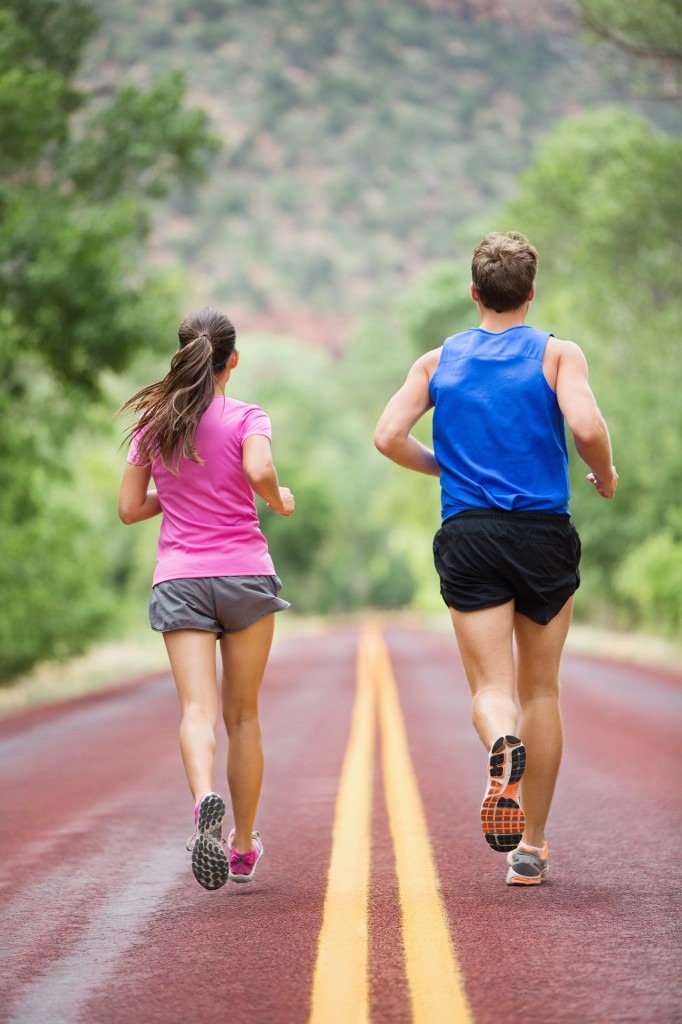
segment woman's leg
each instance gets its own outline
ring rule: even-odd
[[[197,804],[206,793],[212,792],[215,750],[215,732],[219,711],[216,664],[216,634],[204,631],[183,629],[165,633],[164,638],[181,706],[180,743],[182,758],[189,785]]]
[[[527,752],[526,767],[521,787],[526,823],[523,841],[531,846],[542,847],[545,839],[544,831],[552,800],[562,754],[563,734],[559,703],[559,667],[564,644],[571,621],[573,598],[570,598],[557,616],[546,625],[539,625],[521,614],[516,614],[515,629],[517,645],[517,689],[521,712],[520,732]]]
[[[269,614],[247,629],[233,634],[224,634],[220,642],[223,668],[222,683],[222,700],[223,714],[228,736],[227,778],[231,796],[235,825],[234,849],[245,854],[252,849],[252,835],[261,789],[264,763],[258,709],[258,697],[271,646],[274,629],[274,614]]]
[[[479,736],[488,750],[500,736],[516,733],[517,712],[514,700],[514,669],[512,641],[514,622],[514,603],[510,602],[502,605],[470,612],[460,612],[454,609],[450,610],[460,653],[472,696],[472,721]]]

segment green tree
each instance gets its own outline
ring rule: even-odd
[[[269,414],[273,424],[273,451],[281,482],[293,489],[299,511],[291,520],[283,520],[263,510],[261,520],[276,567],[284,582],[284,594],[298,613],[323,614],[374,606],[389,608],[408,604],[416,590],[412,566],[384,521],[386,487],[390,469],[371,445],[378,396],[386,393],[396,371],[390,358],[388,334],[376,335],[372,332],[357,336],[340,359],[292,340],[253,338],[244,341],[239,369],[229,384],[234,396],[259,403]]]
[[[200,180],[216,147],[204,112],[185,109],[182,78],[170,75],[145,91],[126,87],[90,95],[77,81],[77,73],[97,21],[90,5],[78,0],[0,0],[0,355],[3,367],[3,389],[0,395],[0,601],[0,679],[26,668],[41,658],[82,648],[107,619],[115,599],[104,595],[111,589],[113,566],[73,488],[72,466],[68,465],[69,439],[80,430],[89,430],[88,407],[98,399],[103,370],[124,368],[139,346],[152,345],[175,318],[170,286],[142,268],[142,246],[149,230],[150,203],[177,185]]]
[[[677,0],[578,0],[578,7],[583,23],[595,37],[608,43],[638,60],[640,68],[645,65],[650,77],[646,86],[640,83],[647,91],[655,91],[662,97],[682,99],[682,8]]]
[[[604,611],[610,619],[680,633],[682,537],[682,463],[680,459],[682,366],[678,353],[682,324],[682,241],[679,230],[682,219],[682,141],[621,108],[601,109],[564,120],[539,144],[533,166],[519,178],[518,195],[496,218],[498,228],[524,230],[541,251],[533,321],[581,344],[590,362],[592,383],[610,425],[621,480],[615,503],[600,502],[585,482],[585,467],[575,455],[571,460],[572,509],[583,538],[585,586],[578,592],[577,613]],[[666,96],[663,107],[677,98],[682,52],[682,10],[674,0],[648,0],[638,3],[615,0],[580,0],[581,13],[593,34],[655,69],[639,81],[649,94]],[[439,344],[445,335],[468,326],[472,315],[466,311],[469,266],[454,264],[429,273],[409,290],[399,307],[415,355]],[[412,501],[411,524],[422,529],[426,515],[427,496]]]
[[[616,464],[622,477],[614,505],[599,504],[582,484],[582,467],[576,463],[573,507],[584,538],[588,573],[597,577],[593,591],[613,603],[630,594],[632,574],[626,587],[616,571],[623,561],[654,535],[664,536],[668,545],[682,544],[682,522],[678,511],[682,474],[678,443],[682,432],[682,408],[679,402],[682,374],[678,350],[682,323],[679,296],[682,286],[682,244],[678,226],[682,220],[682,140],[659,134],[643,121],[621,111],[604,110],[565,121],[540,147],[534,168],[522,177],[520,196],[508,212],[509,221],[528,233],[541,251],[537,312],[561,336],[573,337],[585,350],[592,369],[592,380],[612,430]],[[666,621],[662,611],[659,626],[680,627],[672,615]],[[669,580],[659,573],[662,588],[669,588]],[[672,609],[675,603],[666,600],[660,607]]]

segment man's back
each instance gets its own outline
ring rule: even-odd
[[[443,521],[468,508],[497,508],[509,511],[534,511],[567,513],[569,496],[568,463],[563,417],[556,398],[543,373],[543,359],[549,335],[523,324],[495,333],[477,328],[447,338],[430,383],[430,395],[435,407],[433,422],[434,451],[441,471]]]

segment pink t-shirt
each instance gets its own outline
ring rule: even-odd
[[[199,422],[196,434],[196,445],[203,464],[181,459],[177,476],[166,469],[158,457],[152,464],[152,475],[163,512],[157,551],[157,561],[153,585],[170,579],[246,575],[273,575],[275,571],[265,538],[261,531],[253,493],[243,471],[242,446],[246,437],[259,433],[271,439],[270,419],[259,407],[219,396],[214,398]],[[133,435],[127,461],[137,465],[137,435]]]

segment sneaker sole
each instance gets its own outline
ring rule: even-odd
[[[508,886],[538,886],[545,881],[549,873],[549,864],[546,863],[544,867],[541,867],[538,874],[520,874],[514,870],[514,865],[510,863],[506,881]]]
[[[220,840],[216,840],[214,833],[221,831],[226,810],[224,800],[217,794],[210,794],[201,801],[197,830],[197,836],[192,853],[192,869],[196,879],[202,887],[208,890],[216,890],[226,883],[229,873],[229,865]]]
[[[254,867],[254,870],[248,875],[237,875],[230,872],[228,876],[231,881],[239,884],[243,884],[251,882],[255,877],[256,872]]]
[[[489,762],[490,781],[481,808],[481,825],[486,840],[492,849],[499,852],[508,852],[516,848],[521,840],[525,824],[525,816],[519,804],[518,797],[519,784],[525,768],[526,754],[523,744],[517,737],[508,735],[497,740],[490,753]]]
[[[543,869],[538,876],[531,877],[519,875],[515,873],[513,868],[510,868],[506,877],[506,882],[508,885],[531,886],[536,886],[541,884],[545,879],[548,873],[548,868]]]

